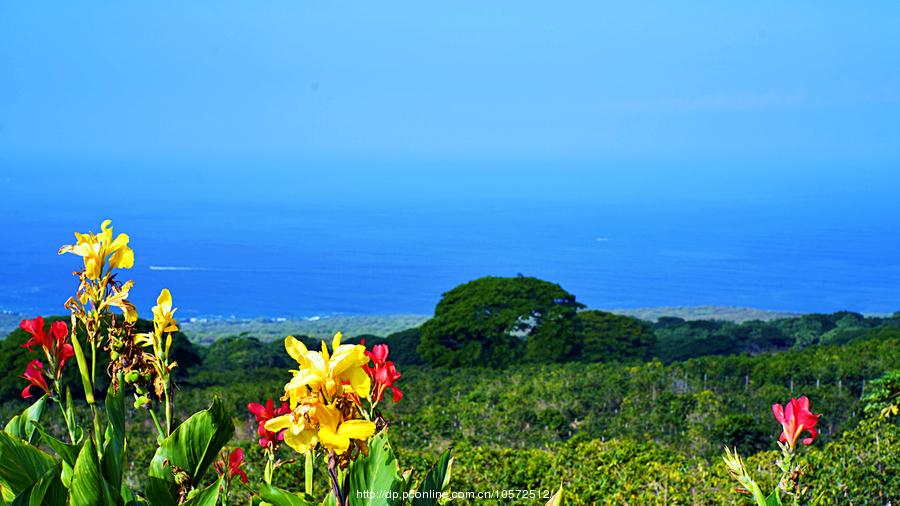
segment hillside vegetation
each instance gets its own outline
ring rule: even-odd
[[[849,312],[736,322],[662,317],[653,322],[584,308],[560,286],[531,278],[484,278],[449,291],[427,323],[388,335],[357,334],[345,342],[386,343],[401,373],[402,402],[381,404],[384,417],[391,421],[391,439],[403,464],[424,473],[437,456],[452,446],[454,458],[452,485],[453,490],[556,490],[562,483],[572,504],[709,504],[742,503],[720,457],[724,446],[737,447],[764,486],[774,487],[779,426],[772,416],[772,404],[805,394],[816,413],[822,413],[819,437],[803,456],[806,473],[803,504],[886,504],[900,499],[900,430],[891,411],[900,394],[900,317],[869,317]],[[178,362],[176,418],[205,408],[217,396],[237,425],[234,444],[247,449],[247,473],[262,473],[266,458],[256,443],[256,423],[246,403],[279,397],[295,363],[286,353],[282,342],[245,334],[225,336],[201,347],[179,332],[174,334],[173,356]],[[22,409],[19,374],[29,358],[21,347],[28,336],[19,329],[0,343],[0,356],[8,373],[0,387],[0,415],[6,421]],[[132,462],[126,472],[126,482],[137,488],[153,454],[155,433],[147,422],[127,426]],[[282,482],[300,481],[300,462],[278,468]],[[50,412],[46,424],[59,434],[63,425],[58,413]],[[319,346],[318,338],[296,334],[312,350]],[[141,410],[128,406],[129,419],[142,419]],[[317,476],[316,488],[328,488],[323,476]],[[280,458],[291,458],[289,449],[278,448]],[[139,319],[138,328],[147,329],[153,324]]]

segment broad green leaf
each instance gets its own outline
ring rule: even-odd
[[[220,490],[223,485],[223,479],[219,478],[218,480],[209,486],[202,490],[193,492],[189,496],[188,500],[181,504],[183,506],[215,506],[219,500]]]
[[[13,501],[10,506],[20,505],[35,506],[66,506],[68,494],[59,477],[60,473],[60,466],[59,464],[46,471],[42,477]]]
[[[401,504],[400,495],[403,484],[397,461],[387,437],[387,433],[383,432],[370,439],[368,456],[361,456],[350,465],[349,476],[350,487],[347,499],[350,505],[388,505]],[[385,498],[385,492],[395,493],[397,498]],[[374,492],[369,494],[365,491]]]
[[[204,475],[234,432],[233,422],[226,412],[220,399],[216,397],[209,409],[197,412],[177,427],[173,433],[161,441],[150,465],[148,485],[146,491],[147,497],[152,504],[164,506],[177,503],[179,483],[184,487],[189,488],[201,482]]]
[[[105,408],[107,413],[108,421],[105,438],[102,462],[103,473],[112,490],[120,490],[122,483],[122,475],[124,471],[125,447],[125,413],[124,388],[119,388],[118,392],[114,391],[111,383],[105,401]],[[124,380],[119,372],[118,385],[125,385]]]
[[[451,463],[452,463],[451,450],[447,449],[435,463],[426,475],[418,490],[422,497],[414,497],[412,504],[415,506],[432,506],[438,504],[438,499],[440,492],[444,491],[449,483]]]
[[[103,477],[97,457],[96,448],[92,438],[88,438],[86,443],[82,447],[75,464],[70,489],[71,506],[114,506],[116,502],[107,482]]]
[[[548,501],[544,506],[563,506],[565,503],[563,499],[563,488],[562,483],[558,490]]]
[[[82,446],[83,442],[76,445],[72,445],[62,442],[46,432],[42,425],[36,423],[36,429],[40,435],[42,442],[51,448],[62,461],[62,472],[61,477],[62,481],[67,487],[70,485],[74,466]]]
[[[57,461],[52,456],[21,439],[0,431],[0,482],[14,495],[18,495],[31,486],[42,477],[47,470],[54,467]]]
[[[83,444],[73,445],[64,443],[48,433],[41,424],[36,424],[35,427],[41,437],[41,441],[53,450],[62,461],[74,467],[77,458]]]
[[[775,489],[766,499],[766,506],[782,506],[782,503],[778,489]]]
[[[310,506],[313,504],[291,492],[277,488],[269,484],[263,484],[259,491],[260,497],[265,501],[275,506]]]
[[[124,481],[120,489],[120,495],[122,499],[122,503],[127,506],[141,504],[144,502],[138,502],[140,498],[136,496],[134,492]]]
[[[30,443],[34,442],[35,423],[39,421],[42,415],[47,398],[45,394],[21,413],[12,418],[7,424],[4,430],[7,434],[13,435]]]

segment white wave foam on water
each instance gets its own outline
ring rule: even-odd
[[[150,270],[159,271],[207,271],[211,269],[201,267],[179,266],[162,266],[150,265],[149,268]]]

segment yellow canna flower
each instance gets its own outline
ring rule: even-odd
[[[88,279],[98,280],[102,273],[104,266],[107,260],[110,268],[119,268],[128,269],[134,266],[134,252],[128,245],[130,237],[126,234],[120,234],[113,239],[113,230],[110,226],[112,220],[104,220],[101,225],[101,232],[96,235],[92,233],[84,234],[75,232],[76,244],[62,246],[59,250],[58,254],[72,253],[82,257],[84,262],[85,274]]]
[[[290,413],[270,419],[265,424],[265,429],[276,433],[284,429],[284,442],[296,451],[303,454],[307,453],[318,443],[318,423],[317,414],[321,406],[313,397],[310,404],[302,404]]]
[[[297,361],[301,369],[292,371],[293,377],[285,387],[293,409],[299,398],[307,395],[310,391],[323,395],[326,401],[346,392],[353,393],[362,398],[369,398],[371,382],[363,367],[370,361],[365,352],[365,347],[360,345],[341,344],[342,335],[339,331],[333,338],[331,355],[325,342],[323,340],[321,352],[308,350],[302,342],[289,335],[285,340],[285,347],[289,355]]]
[[[265,429],[272,432],[278,432],[284,429],[284,442],[299,453],[308,453],[318,443],[340,455],[346,452],[349,448],[351,439],[366,440],[374,434],[376,427],[375,423],[365,420],[356,419],[344,420],[338,408],[332,405],[325,405],[315,402],[311,404],[302,404],[291,413],[268,420],[265,424]]]
[[[372,421],[357,419],[343,420],[338,409],[333,406],[323,406],[318,412],[319,429],[318,438],[324,446],[339,455],[344,453],[348,450],[351,439],[365,440],[374,434],[376,426]]]
[[[172,297],[170,291],[164,288],[161,292],[157,299],[157,305],[152,308],[155,328],[159,334],[170,332],[174,332],[178,330],[177,322],[173,316],[176,309],[172,309]]]
[[[168,356],[172,343],[172,338],[171,333],[178,330],[177,322],[173,316],[176,309],[172,309],[172,297],[169,289],[163,289],[157,299],[157,305],[152,308],[154,323],[154,332],[135,335],[135,342],[142,346],[147,347],[152,346],[154,349],[154,355],[164,361]],[[165,340],[163,343],[163,336],[165,333]]]

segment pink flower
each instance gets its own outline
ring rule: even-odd
[[[793,449],[797,440],[803,431],[807,431],[811,436],[802,440],[802,444],[809,445],[814,441],[818,434],[816,427],[818,419],[822,414],[812,414],[809,407],[809,401],[807,397],[803,396],[799,398],[792,398],[784,408],[781,404],[774,404],[772,407],[775,418],[782,425],[783,431],[780,436],[779,440],[783,443],[787,443]]]
[[[34,386],[40,388],[49,395],[52,395],[49,387],[43,375],[43,364],[38,360],[32,360],[27,365],[24,374],[20,377],[29,381],[29,385],[24,388],[21,394],[23,398],[28,398],[33,397],[30,388]]]
[[[240,467],[245,463],[243,462],[244,454],[242,448],[237,448],[229,452],[224,449],[222,453],[223,459],[215,462],[214,467],[218,474],[225,477],[225,482],[230,482],[234,476],[239,476],[245,485],[248,481],[248,477],[244,471]],[[227,468],[224,460],[228,461]]]
[[[51,367],[55,366],[55,377],[59,379],[66,361],[74,356],[74,350],[71,344],[67,342],[68,328],[65,322],[57,321],[51,324],[49,336],[44,330],[44,320],[40,315],[31,320],[21,320],[20,327],[31,335],[28,341],[21,346],[34,353],[33,346],[40,346],[44,351],[47,358],[51,363]]]
[[[277,442],[283,440],[284,434],[284,429],[276,433],[265,429],[265,423],[272,418],[290,413],[291,410],[288,403],[284,402],[276,409],[274,405],[274,401],[270,398],[266,402],[265,406],[259,403],[252,402],[247,405],[248,410],[255,415],[258,425],[259,445],[265,449],[270,444],[276,446]]]
[[[374,382],[373,402],[380,402],[384,395],[386,389],[390,388],[392,391],[393,402],[398,402],[402,399],[403,395],[402,391],[393,384],[401,375],[392,361],[387,360],[389,353],[389,347],[385,344],[374,345],[371,352],[367,350],[365,353],[374,364],[373,368],[366,365],[362,367]],[[364,340],[361,344],[365,345]]]

